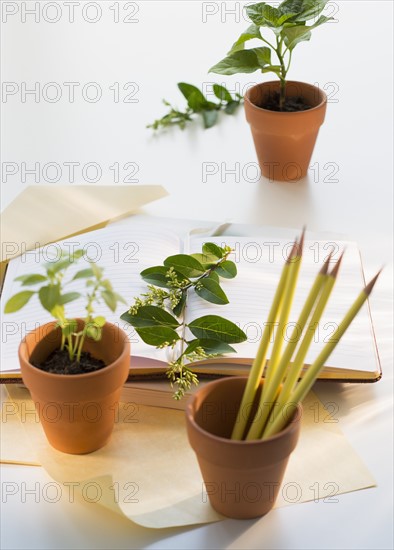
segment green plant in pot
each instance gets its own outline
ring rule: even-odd
[[[127,336],[119,327],[107,322],[103,316],[95,314],[94,309],[97,303],[104,303],[112,311],[116,310],[118,302],[123,302],[123,298],[115,292],[109,280],[104,277],[103,269],[93,263],[67,277],[70,268],[83,257],[83,250],[77,250],[71,255],[65,252],[55,261],[45,263],[43,272],[20,276],[16,279],[25,288],[10,298],[5,305],[5,313],[12,313],[20,310],[32,299],[38,299],[44,309],[50,313],[54,320],[28,333],[19,346],[19,357],[23,382],[29,389],[45,433],[51,445],[61,451],[74,454],[84,454],[97,450],[106,444],[112,432],[121,389],[129,374],[130,346]],[[66,313],[66,305],[82,297],[79,292],[67,291],[67,285],[75,281],[85,281],[85,314],[83,318],[70,318]]]
[[[249,89],[245,96],[245,109],[246,117],[250,125],[262,174],[271,180],[295,181],[305,176],[307,172],[319,129],[324,121],[327,101],[326,94],[317,87],[310,84],[287,80],[294,50],[301,42],[310,40],[312,31],[333,18],[320,15],[328,0],[284,0],[277,8],[264,2],[246,6],[245,10],[251,24],[232,46],[227,56],[211,68],[210,72],[226,75],[259,71],[263,73],[274,73],[279,80],[258,84]],[[245,44],[254,39],[259,45],[246,50]]]

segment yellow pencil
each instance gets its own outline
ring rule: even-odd
[[[276,370],[267,386],[267,390],[264,396],[264,403],[260,403],[261,407],[259,411],[260,417],[257,423],[259,427],[248,433],[248,439],[259,438],[263,432],[266,423],[271,413],[272,409],[269,404],[273,404],[283,378],[286,371],[309,318],[316,301],[320,293],[326,289],[327,273],[331,255],[330,255],[317,275],[303,307],[297,322],[292,332],[292,334]],[[278,397],[278,401],[281,399],[284,387]]]
[[[275,405],[276,410],[279,410],[287,400],[297,381],[304,365],[305,358],[314,336],[317,327],[333,289],[342,260],[344,254],[342,254],[332,270],[328,275],[327,279],[318,301],[312,315],[305,334],[295,357],[294,361],[289,370],[281,392]],[[262,436],[264,436],[265,432],[268,428],[271,420],[269,418],[266,425],[263,429]]]
[[[337,345],[351,323],[371,293],[381,271],[376,275],[361,292],[350,308],[330,339],[311,366],[310,366],[301,380],[296,387],[294,391],[284,405],[279,410],[274,422],[269,425],[264,435],[264,438],[278,433],[286,424],[290,415],[288,413],[288,407],[296,407],[307,395],[325,364],[328,358]]]
[[[258,439],[261,433],[262,428],[260,416],[270,402],[266,396],[270,393],[271,381],[280,358],[280,354],[284,338],[283,335],[289,316],[293,300],[302,258],[302,253],[305,231],[304,229],[300,239],[300,244],[294,250],[290,258],[291,263],[284,291],[283,303],[279,317],[279,321],[273,346],[271,357],[268,364],[267,371],[258,409],[253,420],[246,438],[247,440]],[[272,390],[273,397],[276,392]]]
[[[279,314],[283,301],[285,287],[291,263],[291,259],[297,246],[296,240],[283,267],[281,275],[264,329],[260,342],[257,354],[253,362],[249,375],[246,387],[244,391],[237,420],[234,426],[231,438],[237,440],[242,440],[249,415],[245,413],[253,401],[262,376],[266,360],[267,352],[275,324]]]

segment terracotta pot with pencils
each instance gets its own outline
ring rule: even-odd
[[[209,71],[222,75],[231,75],[260,71],[264,73],[273,73],[278,77],[277,81],[258,84],[248,90],[244,97],[246,118],[250,125],[262,175],[271,180],[296,181],[306,176],[320,126],[324,123],[327,101],[326,94],[316,86],[306,83],[286,80],[294,49],[300,42],[310,40],[312,30],[325,23],[330,22],[334,18],[321,15],[328,0],[313,3],[305,1],[289,4],[288,0],[284,0],[279,6],[272,6],[264,2],[248,5],[244,8],[251,25],[238,37],[225,58],[212,67]],[[252,40],[257,47],[245,48],[245,44]]]
[[[283,335],[288,323],[302,260],[304,233],[296,240],[282,270],[257,353],[248,378],[231,378],[212,382],[197,392],[187,404],[186,419],[189,441],[197,456],[204,482],[205,493],[216,510],[226,516],[241,519],[257,517],[265,514],[273,507],[284,475],[288,460],[297,443],[302,412],[302,402],[310,390],[328,358],[369,296],[378,278],[379,272],[361,292],[313,363],[306,367],[304,361],[318,325],[329,299],[340,269],[342,255],[330,271],[331,255],[327,259],[316,276],[285,347]],[[268,349],[273,335],[273,328],[278,325],[270,353],[270,359],[266,365]]]

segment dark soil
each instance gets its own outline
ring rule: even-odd
[[[75,361],[71,362],[69,358],[67,350],[56,350],[50,354],[44,362],[39,364],[33,363],[34,366],[49,373],[69,375],[78,374],[83,374],[97,371],[105,367],[106,365],[102,360],[92,357],[89,352],[82,352],[80,362]]]
[[[308,104],[307,104],[303,98],[299,96],[293,96],[286,98],[284,108],[282,112],[291,112],[304,111],[309,109],[312,107]],[[268,110],[275,111],[280,111],[279,104],[279,100],[280,96],[279,92],[273,92],[260,107]]]

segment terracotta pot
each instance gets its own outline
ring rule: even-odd
[[[286,96],[301,96],[312,108],[306,111],[294,112],[276,112],[259,107],[272,92],[278,92],[280,88],[280,80],[259,84],[249,89],[245,95],[245,110],[246,118],[250,125],[260,168],[263,175],[271,180],[288,181],[296,181],[306,176],[319,130],[324,121],[327,102],[327,97],[325,93],[315,86],[306,83],[291,81],[287,81]]]
[[[225,516],[237,519],[248,519],[265,515],[273,506],[277,497],[290,454],[297,444],[300,428],[301,406],[288,426],[278,434],[265,440],[239,441],[229,439],[236,420],[247,377],[230,377],[212,382],[201,388],[189,401],[186,408],[186,419],[189,441],[196,454],[204,482],[202,498],[208,497],[214,509]]]
[[[130,345],[125,333],[115,325],[108,323],[103,327],[102,337],[99,343],[87,338],[83,349],[106,363],[106,367],[96,372],[73,375],[63,375],[48,373],[33,366],[30,361],[40,362],[46,359],[51,352],[60,347],[61,331],[51,322],[32,331],[22,341],[19,348],[19,357],[23,382],[29,389],[44,430],[50,444],[60,451],[73,454],[83,454],[92,452],[104,446],[110,438],[114,425],[121,389],[129,374],[130,358]],[[79,328],[83,326],[79,320]]]

